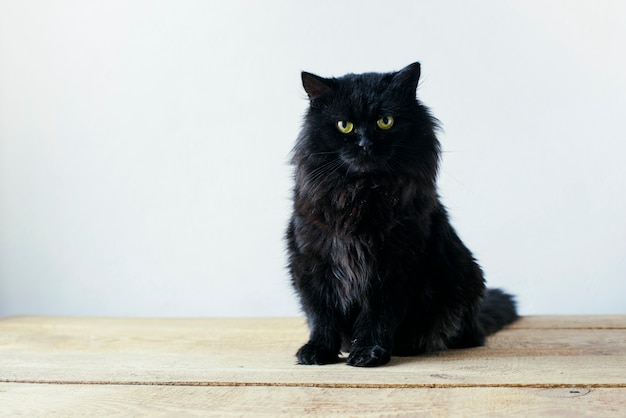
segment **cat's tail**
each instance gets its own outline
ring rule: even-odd
[[[493,334],[519,318],[516,307],[516,303],[513,297],[499,289],[486,289],[477,318],[486,335]]]

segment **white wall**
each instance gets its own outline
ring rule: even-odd
[[[22,314],[141,315],[296,315],[299,311],[286,274],[282,234],[288,217],[291,182],[288,156],[306,106],[298,72],[305,70],[328,76],[353,72],[394,70],[419,59],[424,69],[419,95],[444,123],[441,194],[462,237],[481,261],[490,285],[504,287],[518,295],[522,314],[626,313],[626,169],[623,161],[626,154],[626,3],[619,1],[389,1],[317,2],[238,1],[0,1],[0,316]]]

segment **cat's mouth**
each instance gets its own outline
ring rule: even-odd
[[[369,173],[380,169],[380,158],[360,156],[361,157],[344,158],[344,162],[345,162],[348,168],[348,172],[353,173]]]

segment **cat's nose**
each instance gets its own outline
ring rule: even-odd
[[[367,137],[363,136],[362,135],[359,139],[359,143],[358,144],[365,152],[369,152],[373,144]]]

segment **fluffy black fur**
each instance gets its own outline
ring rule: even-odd
[[[385,73],[348,74],[340,78],[323,78],[303,71],[302,80],[310,101],[303,128],[294,149],[295,181],[293,214],[287,233],[290,272],[310,329],[310,340],[296,353],[299,364],[324,364],[338,362],[340,350],[350,352],[347,363],[354,366],[378,366],[388,362],[391,355],[408,356],[441,349],[469,347],[483,345],[485,337],[518,318],[513,298],[500,290],[485,290],[482,271],[451,225],[437,194],[436,183],[440,146],[436,136],[437,122],[415,96],[421,68],[418,62],[397,72]],[[340,121],[350,122],[353,130],[343,134],[337,126]],[[377,123],[382,117],[387,125],[393,117],[393,125],[384,130]]]

